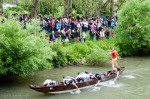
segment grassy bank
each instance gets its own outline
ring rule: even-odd
[[[52,50],[57,52],[57,56],[54,57],[53,62],[54,67],[58,67],[63,66],[69,64],[80,64],[90,66],[96,65],[97,66],[101,66],[111,59],[109,52],[114,46],[116,41],[115,42],[115,38],[112,38],[108,40],[92,41],[88,40],[84,43],[80,42],[81,43],[67,43],[62,46],[60,46],[60,41],[57,41],[51,45]]]

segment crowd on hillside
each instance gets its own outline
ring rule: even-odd
[[[78,42],[85,42],[88,35],[90,38],[90,40],[94,40],[92,39],[96,38],[96,40],[100,40],[105,39],[103,38],[109,39],[110,36],[114,37],[114,28],[117,24],[117,17],[104,17],[106,16],[96,17],[88,18],[84,16],[82,17],[77,16],[76,18],[69,17],[67,18],[65,17],[55,18],[51,16],[49,18],[40,16],[39,19],[40,21],[41,31],[46,31],[47,35],[46,36],[46,40],[50,41],[48,42],[53,42],[57,39],[60,38],[63,43],[66,42],[74,42],[75,40]],[[31,18],[27,15],[26,14],[24,15],[20,15],[18,18],[18,19],[22,24],[23,22],[23,28],[26,29],[27,27],[27,23],[31,23],[32,22]],[[13,16],[16,17],[16,15]]]
[[[74,18],[70,17],[68,18],[64,17],[56,18],[51,17],[47,18],[43,17],[40,17],[41,22],[42,20],[42,25],[41,23],[42,30],[47,31],[47,32],[50,36],[49,37],[50,42],[52,42],[56,40],[54,39],[61,38],[62,42],[74,41],[75,39],[78,42],[85,42],[86,40],[87,34],[89,30],[90,41],[91,40],[93,40],[95,36],[96,38],[96,40],[105,39],[103,38],[109,39],[110,36],[114,36],[114,28],[117,24],[117,20],[116,17],[109,18],[105,17],[94,17],[90,18],[84,17],[78,17]]]

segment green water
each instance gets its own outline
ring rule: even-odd
[[[81,90],[81,93],[76,94],[78,93],[73,94],[69,93],[56,95],[44,94],[31,90],[28,86],[31,84],[40,84],[46,79],[53,79],[57,81],[61,81],[62,80],[62,76],[65,75],[76,76],[77,72],[85,71],[98,72],[106,71],[110,69],[111,65],[103,67],[83,67],[85,66],[79,67],[73,67],[75,66],[70,67],[66,67],[50,70],[41,71],[36,73],[32,76],[24,79],[19,79],[18,81],[14,82],[10,82],[7,84],[0,85],[0,99],[111,99],[150,99],[150,57],[144,57],[142,58],[124,58],[119,61],[120,65],[124,66],[127,68],[126,69],[123,73],[117,80],[114,84],[110,82],[103,85],[95,88],[91,88],[83,90]]]

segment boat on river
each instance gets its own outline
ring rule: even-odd
[[[50,86],[38,85],[40,86],[30,85],[29,87],[34,90],[39,92],[46,93],[56,94],[65,93],[72,92],[77,90],[75,86],[73,85],[71,85],[65,86],[63,82],[58,82],[58,84],[54,86]],[[85,89],[90,87],[94,87],[98,82],[100,80],[96,79],[90,79],[89,81],[81,82],[76,83],[76,85],[77,85],[79,89]],[[117,76],[117,74],[113,74],[109,76],[104,76],[99,83],[105,82],[111,80],[115,79]],[[119,75],[124,71],[125,67],[121,67],[119,71]]]

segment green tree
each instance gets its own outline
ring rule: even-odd
[[[118,11],[127,0],[117,0],[117,3],[116,1],[115,5],[117,8]]]
[[[51,64],[52,58],[55,54],[51,49],[48,42],[46,42],[44,35],[38,34],[40,33],[35,34],[36,31],[35,30],[31,31],[31,30],[36,27],[32,26],[28,27],[28,30],[23,30],[19,23],[15,21],[9,20],[4,23],[5,24],[0,25],[0,66],[0,77],[3,76],[24,76],[28,74],[30,74],[34,71],[39,70],[46,68],[47,69],[51,68],[53,64],[52,63]]]
[[[64,14],[64,1],[62,0],[40,0],[39,3],[39,9],[38,7],[39,14],[46,15],[51,15],[55,17],[56,17],[60,16]]]
[[[127,2],[118,13],[118,19],[119,25],[118,25],[116,30],[118,41],[117,45],[119,46],[121,51],[120,53],[123,55],[150,55],[150,20],[150,0],[131,0]]]

